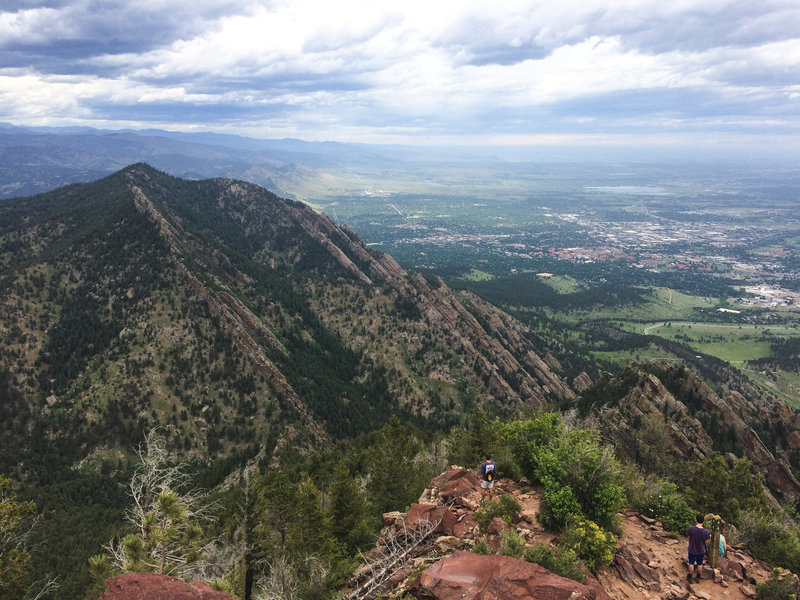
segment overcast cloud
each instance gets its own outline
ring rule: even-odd
[[[20,125],[77,125],[233,132],[252,136],[376,142],[430,142],[503,143],[599,141],[637,144],[754,143],[797,145],[800,132],[800,3],[795,0],[627,0],[561,0],[557,2],[444,0],[364,1],[281,0],[257,2],[241,0],[51,0],[6,0],[0,16],[0,120]]]

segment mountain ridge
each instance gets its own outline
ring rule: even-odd
[[[653,462],[652,471],[703,463],[720,452],[728,469],[750,465],[738,459],[746,454],[766,477],[776,500],[796,501],[800,486],[785,461],[799,419],[783,402],[773,402],[722,365],[676,350],[676,363],[637,365],[592,380],[580,367],[592,364],[556,338],[545,336],[471,293],[452,290],[441,280],[406,271],[390,256],[367,247],[356,233],[297,201],[283,199],[254,184],[226,177],[189,182],[138,162],[91,184],[73,184],[38,196],[0,201],[0,470],[26,485],[47,487],[51,481],[90,481],[108,493],[109,505],[119,508],[120,481],[136,460],[133,449],[153,427],[163,431],[173,460],[189,460],[214,486],[249,461],[271,469],[297,463],[321,448],[334,454],[342,441],[366,440],[383,425],[402,437],[401,421],[416,424],[433,437],[456,425],[453,438],[483,446],[479,426],[558,407],[569,417],[569,426],[590,426],[633,463]],[[455,432],[470,421],[474,430],[460,438]],[[60,506],[50,514],[63,519]]]
[[[169,422],[168,410],[189,412],[185,421],[171,419],[184,434],[182,445],[196,448],[203,433],[210,434],[208,414],[222,413],[219,402],[195,402],[184,396],[199,385],[182,380],[188,355],[179,357],[178,337],[208,364],[212,353],[187,330],[191,328],[170,305],[210,317],[205,336],[224,336],[246,366],[244,378],[264,379],[263,384],[243,383],[242,402],[273,402],[289,411],[280,419],[296,419],[312,437],[324,442],[332,439],[330,411],[338,413],[344,404],[361,403],[364,416],[380,411],[410,410],[410,414],[430,413],[431,396],[418,386],[452,399],[458,394],[453,382],[462,378],[502,413],[574,396],[574,392],[537,354],[523,327],[474,298],[465,302],[439,280],[435,289],[421,276],[408,274],[391,257],[369,250],[356,235],[300,203],[282,200],[253,184],[226,179],[191,182],[171,177],[139,162],[94,184],[75,184],[17,204],[5,203],[3,248],[11,248],[2,277],[10,282],[4,302],[11,305],[27,285],[43,294],[41,306],[29,310],[54,314],[55,323],[33,323],[26,334],[43,341],[38,356],[18,357],[16,370],[8,360],[2,367],[13,372],[29,402],[48,404],[46,412],[67,414],[80,421],[69,405],[93,407],[86,413],[111,418],[107,406],[123,397],[138,408],[138,429]],[[349,347],[355,331],[352,322],[336,322],[329,301],[340,302],[341,284],[349,295],[378,298],[371,320],[408,333],[393,354],[374,366],[363,348],[344,352],[349,365],[336,367],[339,391],[309,401],[307,395],[317,396],[298,357],[313,346],[316,359],[336,363],[342,359],[335,347]],[[348,398],[346,389],[394,368],[418,407],[393,406],[387,396],[380,405],[364,398]],[[422,337],[455,350],[461,358],[433,379],[424,374],[426,353],[419,354],[420,374],[394,361],[399,346],[419,352],[417,335],[424,330]],[[101,373],[141,361],[148,376],[111,385],[102,381]],[[55,346],[52,335],[64,329],[78,341]],[[79,333],[89,321],[97,338],[82,344]],[[128,228],[149,229],[138,239],[128,239]],[[13,328],[14,318],[7,312],[2,319],[6,332]],[[36,224],[25,211],[25,206],[38,207]],[[51,363],[53,356],[71,366],[66,371]],[[370,343],[376,350],[386,345],[375,335]],[[152,395],[161,409],[141,402]],[[242,417],[230,406],[229,423]],[[409,318],[398,318],[398,306],[410,312]],[[208,373],[192,372],[208,385]],[[45,386],[48,369],[58,375]],[[14,261],[27,254],[27,268]],[[92,386],[96,393],[81,393],[81,386]],[[125,345],[133,347],[136,358],[126,354]],[[149,320],[165,323],[160,332]],[[159,335],[171,330],[175,340]],[[132,384],[140,393],[123,391]],[[65,301],[75,313],[64,313]],[[176,389],[170,378],[183,381]],[[373,416],[370,427],[381,423]],[[65,278],[74,282],[63,289]],[[183,288],[183,299],[174,295]]]

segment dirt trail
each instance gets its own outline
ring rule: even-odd
[[[618,541],[618,551],[625,547],[635,556],[646,559],[642,562],[657,573],[660,581],[649,590],[644,580],[629,582],[624,580],[618,567],[614,564],[602,570],[597,577],[606,593],[614,600],[660,600],[668,598],[677,598],[688,592],[687,599],[751,600],[755,591],[755,585],[748,581],[736,581],[733,577],[724,575],[715,583],[711,568],[706,565],[704,575],[699,583],[690,583],[685,579],[688,571],[686,561],[687,541],[685,537],[676,538],[668,533],[657,522],[647,523],[634,511],[626,511],[621,515],[623,532]],[[538,524],[535,516],[539,509],[540,497],[538,490],[524,492],[514,491],[522,507],[524,531],[528,544],[554,541],[554,535],[546,532]],[[767,565],[754,561],[737,549],[730,549],[729,558],[747,563],[747,576],[763,581],[767,579],[770,572]]]

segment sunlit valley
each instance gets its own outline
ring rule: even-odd
[[[0,5],[0,600],[793,600],[800,592],[800,3],[783,0],[420,2],[206,0],[122,2],[9,0]]]

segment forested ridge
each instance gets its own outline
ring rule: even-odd
[[[800,460],[788,450],[792,421],[760,395],[752,395],[753,411],[737,408],[735,427],[714,417],[715,398],[675,365],[635,367],[616,376],[600,374],[595,361],[555,335],[538,332],[467,292],[453,292],[442,282],[407,273],[388,257],[369,251],[355,235],[301,204],[283,200],[257,186],[233,180],[184,181],[138,164],[91,184],[73,185],[47,194],[0,203],[0,471],[27,523],[31,500],[42,520],[28,537],[29,575],[58,577],[59,599],[97,596],[94,576],[119,570],[109,543],[132,569],[149,569],[146,547],[130,537],[142,523],[130,520],[130,482],[136,477],[151,436],[167,470],[181,468],[165,499],[178,528],[162,535],[178,537],[195,575],[241,595],[248,569],[265,582],[282,568],[297,579],[301,598],[328,597],[355,568],[357,552],[374,543],[382,512],[406,509],[431,478],[453,461],[474,467],[487,449],[495,451],[506,473],[538,482],[552,496],[565,494],[558,468],[520,449],[519,429],[552,423],[556,406],[586,435],[585,444],[616,443],[618,457],[677,486],[672,466],[682,459],[701,464],[711,456],[728,457],[713,468],[730,471],[749,456],[741,440],[760,435],[770,455],[739,473],[794,476],[775,465]],[[660,409],[660,421],[627,412],[622,399],[647,391],[651,375],[682,408]],[[716,385],[722,399],[747,391],[731,372],[676,345],[674,353]],[[704,436],[701,454],[682,455],[668,435],[678,412]],[[180,516],[201,506],[180,503],[204,489],[201,531],[182,526]],[[618,410],[631,430],[606,431],[593,420],[603,411]],[[608,287],[604,302],[637,302],[636,291],[629,294]],[[777,489],[768,478],[768,487],[781,503],[792,504],[791,488]],[[555,302],[540,285],[518,293],[540,295],[542,304]],[[568,514],[555,512],[549,522],[553,528],[566,527]],[[493,300],[515,304],[514,299],[488,290]],[[590,293],[572,297],[578,305],[593,301]],[[660,444],[653,450],[640,428]],[[614,487],[611,505],[623,501]],[[240,556],[225,552],[233,548],[247,548]],[[616,344],[641,344],[632,336]],[[591,514],[611,531],[613,523]]]
[[[1,202],[0,210],[0,469],[48,516],[34,534],[54,549],[48,558],[37,554],[40,570],[60,573],[63,597],[78,597],[86,583],[85,554],[119,525],[125,481],[137,459],[133,452],[148,431],[162,426],[169,450],[192,464],[196,477],[212,486],[243,461],[260,456],[266,461],[284,462],[304,451],[381,428],[393,414],[431,430],[462,421],[464,413],[480,402],[500,413],[522,405],[519,382],[537,380],[518,361],[536,341],[514,335],[502,371],[491,367],[499,352],[484,308],[477,314],[488,327],[484,331],[444,288],[433,289],[365,248],[358,237],[298,203],[285,201],[254,185],[232,180],[184,181],[139,163],[91,184],[72,185],[43,195]],[[430,312],[438,307],[467,324],[444,323]]]

